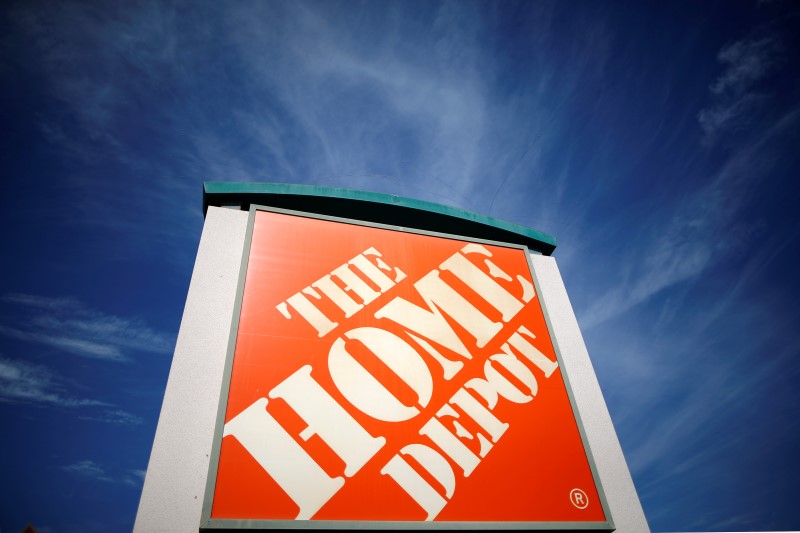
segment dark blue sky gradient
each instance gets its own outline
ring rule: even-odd
[[[791,1],[727,2],[401,2],[6,2],[0,13],[0,228],[0,422],[0,531],[19,531],[30,521],[42,532],[126,531],[132,526],[202,225],[202,181],[263,181],[316,184],[382,192],[453,205],[539,229],[558,237],[557,258],[650,525],[654,531],[765,530],[800,529],[795,494],[800,468],[800,373],[798,191],[800,102],[799,5]]]

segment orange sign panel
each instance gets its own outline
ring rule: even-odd
[[[255,210],[211,508],[211,520],[257,520],[607,523],[604,511],[538,297],[524,249],[268,211]]]

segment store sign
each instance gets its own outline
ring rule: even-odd
[[[232,361],[211,502],[210,520],[252,520],[494,522],[558,523],[607,526],[607,519],[537,294],[525,249],[264,210],[254,210],[244,283]]]

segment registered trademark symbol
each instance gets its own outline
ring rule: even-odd
[[[584,509],[588,506],[589,502],[588,497],[585,492],[580,489],[576,488],[570,492],[570,498],[571,502],[576,508],[580,509]]]

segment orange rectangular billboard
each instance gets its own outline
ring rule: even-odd
[[[277,528],[306,527],[435,527],[444,522],[461,527],[495,527],[614,529],[582,433],[536,288],[526,247],[416,231],[301,213],[253,207],[221,400],[202,526],[206,528]]]

